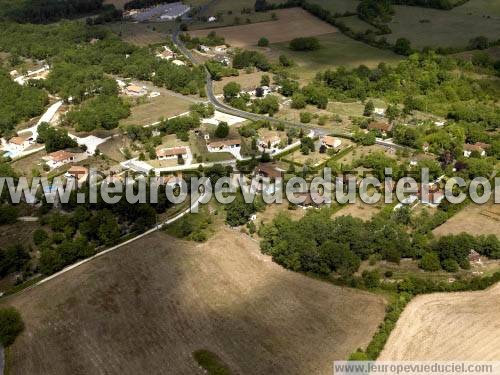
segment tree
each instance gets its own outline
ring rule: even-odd
[[[412,52],[411,43],[408,39],[404,38],[401,38],[397,39],[395,44],[394,47],[394,52],[401,55],[407,56],[411,54]]]
[[[372,115],[375,109],[373,101],[370,100],[366,102],[364,109],[363,115],[368,117]]]
[[[234,82],[230,82],[224,86],[223,89],[224,96],[225,100],[229,102],[233,99],[237,97],[241,91],[241,87],[238,83]]]
[[[442,261],[442,268],[448,272],[457,272],[459,269],[460,268],[458,263],[453,259],[446,259]]]
[[[269,43],[269,39],[265,37],[261,37],[258,41],[257,45],[260,47],[268,47],[270,42]]]
[[[260,12],[267,11],[269,8],[269,6],[266,0],[256,0],[254,7],[254,9],[256,12]]]
[[[312,51],[317,50],[321,48],[321,46],[318,39],[314,37],[300,37],[292,40],[289,45],[292,50],[297,51]]]
[[[18,335],[24,330],[24,324],[21,317],[19,313],[14,307],[10,307],[0,309],[0,344],[5,347],[7,347],[13,344]]]
[[[229,132],[229,127],[227,123],[228,122],[220,122],[217,127],[215,131],[215,137],[220,138],[225,138],[228,136]]]
[[[420,259],[419,267],[426,271],[437,271],[441,268],[438,254],[434,252],[428,252],[423,256],[421,260]]]
[[[284,55],[280,55],[279,58],[279,63],[284,67],[290,67],[294,65],[294,64],[293,60],[288,57],[289,56]]]

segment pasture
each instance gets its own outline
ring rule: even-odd
[[[439,236],[454,234],[458,234],[464,232],[474,235],[484,235],[493,234],[500,237],[500,208],[498,204],[488,203],[489,204],[482,205],[470,204],[433,231],[434,235]]]
[[[412,300],[403,312],[378,360],[475,360],[480,361],[497,360],[500,356],[500,327],[497,323],[500,319],[500,283],[485,291],[456,293],[441,293],[419,296]]]
[[[214,31],[219,35],[225,37],[227,43],[234,47],[239,47],[244,48],[256,46],[258,41],[262,37],[267,37],[271,43],[275,43],[286,42],[298,37],[318,36],[324,34],[333,33],[338,30],[329,24],[318,19],[307,12],[299,8],[276,10],[275,12],[279,19],[275,21],[263,22],[256,24],[250,24],[211,29],[190,31],[191,36],[206,36],[209,32]]]
[[[248,74],[241,70],[239,76],[235,77],[226,77],[218,81],[214,81],[214,91],[216,95],[223,94],[223,88],[227,83],[232,82],[236,82],[241,85],[242,90],[253,90],[260,85],[262,75],[266,74],[271,77],[271,73],[265,73],[258,71],[253,72]]]
[[[392,34],[387,35],[387,39],[391,42],[395,42],[398,38],[404,37],[411,41],[414,47],[422,48],[427,46],[434,47],[465,47],[472,38],[479,36],[485,36],[496,41],[500,34],[500,14],[494,15],[486,11],[486,2],[481,2],[484,6],[484,10],[480,10],[481,6],[477,1],[471,0],[471,4],[477,3],[473,10],[466,10],[461,7],[457,7],[450,11],[408,6],[394,6],[395,10],[395,14],[392,21],[388,25],[392,30]]]
[[[389,50],[382,50],[352,39],[338,32],[318,36],[322,48],[315,51],[306,52],[292,51],[289,47],[289,43],[277,43],[271,45],[270,57],[277,59],[282,54],[287,55],[295,61],[297,66],[291,69],[302,79],[307,80],[312,79],[318,71],[344,66],[352,68],[357,67],[362,64],[372,68],[377,66],[380,62],[393,63],[398,63],[402,58]]]
[[[215,354],[235,373],[246,374],[284,373],[291,374],[330,374],[333,360],[346,358],[356,348],[366,346],[384,315],[385,303],[382,297],[358,290],[340,287],[285,270],[260,253],[259,245],[248,237],[232,230],[222,229],[205,243],[199,244],[177,240],[162,233],[156,233],[82,266],[44,284],[4,300],[4,304],[12,305],[21,310],[26,327],[9,352],[10,374],[118,373],[123,374],[154,373],[202,374],[192,354],[203,348]]]

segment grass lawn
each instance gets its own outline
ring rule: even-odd
[[[500,35],[500,13],[496,16],[487,11],[490,7],[486,5],[486,1],[471,0],[468,10],[462,7],[458,7],[450,11],[408,6],[395,6],[395,15],[389,25],[393,32],[386,37],[391,43],[402,37],[409,39],[413,46],[421,48],[426,46],[437,47],[463,47],[467,45],[470,39],[481,35],[496,40]],[[500,4],[496,3],[496,7],[500,9]],[[493,5],[493,0],[488,3]]]
[[[377,152],[384,152],[386,156],[393,158],[397,157],[394,151],[379,145],[373,145],[371,146],[359,146],[354,149],[339,159],[338,158],[337,163],[347,165],[351,165],[355,161],[359,159],[364,156]],[[343,142],[348,142],[347,140],[343,140]]]
[[[355,32],[364,32],[367,30],[373,30],[375,31],[376,29],[368,23],[360,19],[357,15],[355,15],[351,16],[338,18],[338,21],[343,23]]]
[[[272,79],[272,74],[259,71],[256,71],[252,73],[248,74],[243,70],[241,70],[239,76],[235,77],[226,77],[219,81],[214,81],[214,90],[217,95],[223,93],[223,88],[227,83],[232,82],[236,82],[241,85],[242,89],[247,90],[254,89],[260,85],[261,77],[266,74]]]
[[[155,98],[144,98],[144,102],[134,106],[131,109],[131,115],[127,118],[120,121],[120,125],[140,125],[142,126],[149,125],[158,121],[162,118],[167,118],[187,112],[192,103],[190,102],[168,94],[165,90],[158,90],[162,94]]]
[[[271,49],[271,57],[277,58],[283,53],[291,58],[297,63],[297,67],[291,69],[302,79],[311,79],[319,71],[340,66],[355,67],[363,64],[369,67],[376,67],[380,62],[395,63],[401,60],[401,57],[388,50],[383,50],[375,48],[354,40],[340,33],[331,33],[317,37],[323,47],[317,51],[305,52],[298,52],[290,50],[288,43],[282,43],[272,44]]]

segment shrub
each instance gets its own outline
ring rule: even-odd
[[[268,47],[269,45],[269,40],[265,37],[261,37],[258,42],[257,45],[260,47]]]
[[[439,257],[437,253],[433,252],[427,252],[422,258],[419,264],[420,268],[421,268],[426,271],[437,271],[441,268],[440,266]]]
[[[24,324],[22,320],[21,316],[17,310],[11,307],[0,309],[0,344],[5,347],[10,346],[14,342],[17,337],[24,329]]]
[[[301,112],[300,115],[300,122],[303,123],[310,123],[312,120],[313,115],[309,112]]]

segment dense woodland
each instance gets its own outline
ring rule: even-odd
[[[43,91],[34,87],[22,86],[12,80],[8,73],[0,68],[0,136],[5,136],[9,137],[13,132],[15,125],[21,121],[26,120],[39,115],[43,113],[45,107],[48,103],[48,99],[47,94]]]

